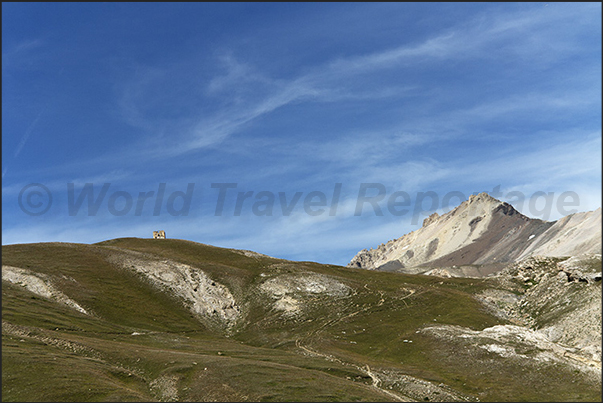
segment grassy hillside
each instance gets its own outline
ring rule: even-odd
[[[294,262],[186,241],[127,238],[102,242],[94,245],[51,243],[2,246],[2,265],[25,269],[43,278],[90,313],[82,313],[13,282],[2,281],[2,396],[4,401],[97,401],[176,400],[282,401],[511,400],[600,401],[600,385],[572,369],[554,362],[534,365],[438,337],[422,329],[434,326],[453,325],[476,331],[508,322],[489,313],[473,295],[498,285],[487,279],[444,278],[371,271],[307,262]],[[133,268],[143,260],[161,266],[173,262],[205,272],[216,289],[222,284],[233,295],[239,313],[233,326],[217,326],[219,316],[205,316],[191,310],[181,295],[154,282]]]

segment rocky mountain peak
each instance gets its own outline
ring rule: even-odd
[[[456,208],[461,208],[461,206],[465,205],[469,207],[470,211],[474,211],[480,207],[486,210],[493,209],[501,205],[507,205],[512,208],[513,207],[506,203],[491,196],[487,192],[483,192],[475,195],[473,194],[469,196],[468,200],[462,203]]]
[[[473,194],[469,196],[468,201],[470,203],[487,202],[504,203],[499,200],[491,196],[486,192],[482,192],[478,194],[477,195]]]
[[[430,268],[469,265],[498,265],[516,261],[536,253],[553,256],[570,256],[576,253],[594,253],[601,249],[600,212],[580,213],[565,217],[557,222],[549,222],[530,218],[517,211],[514,207],[491,196],[485,192],[471,196],[450,212],[442,215],[435,213],[424,219],[422,227],[399,238],[383,244],[378,249],[362,250],[352,260],[347,266],[392,271],[425,272]]]
[[[497,211],[501,211],[506,215],[520,214],[512,206],[491,196],[486,191],[475,195],[470,195],[468,199],[451,211],[440,216],[436,211],[423,220],[422,228],[428,226],[436,222],[441,218],[458,215],[456,214],[462,211],[466,210],[469,215],[476,217],[476,222],[484,218],[484,214],[488,215]],[[496,210],[497,207],[501,210]]]

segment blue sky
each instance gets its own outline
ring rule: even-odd
[[[91,243],[118,237],[150,237],[153,230],[165,229],[168,237],[256,251],[283,258],[345,265],[360,249],[373,247],[416,229],[431,211],[446,212],[472,193],[489,191],[531,217],[554,220],[572,211],[586,211],[601,207],[601,3],[502,3],[200,4],[2,3],[2,244],[54,241]],[[92,189],[94,202],[108,185],[94,212],[85,197]],[[221,215],[216,212],[221,188],[225,191]],[[164,198],[158,196],[164,183]]]

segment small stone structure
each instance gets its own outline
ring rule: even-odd
[[[166,239],[165,231],[161,230],[159,231],[153,231],[153,238],[156,239]]]

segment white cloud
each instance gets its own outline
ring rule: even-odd
[[[548,28],[548,24],[561,21],[575,10],[562,7],[555,7],[548,10],[503,12],[478,16],[472,21],[461,23],[445,32],[412,43],[363,55],[343,57],[316,67],[305,74],[288,80],[271,78],[248,63],[240,61],[230,50],[217,58],[224,74],[216,75],[203,85],[196,85],[198,91],[186,94],[216,100],[216,108],[169,120],[160,120],[145,112],[148,102],[157,102],[154,98],[150,100],[148,95],[153,88],[165,88],[173,77],[191,75],[180,79],[198,83],[194,67],[183,73],[181,64],[165,68],[155,67],[137,68],[137,78],[126,86],[121,102],[122,109],[128,122],[158,137],[170,132],[169,140],[150,141],[145,139],[147,151],[141,152],[146,158],[173,157],[195,150],[218,146],[231,135],[241,131],[259,118],[273,113],[283,106],[301,102],[330,102],[357,99],[371,99],[383,97],[405,97],[422,89],[416,85],[402,85],[398,92],[389,87],[368,89],[356,86],[352,77],[398,66],[402,63],[488,57],[495,55],[489,47],[494,43],[510,42],[538,50],[542,47],[541,40],[535,41],[533,36],[527,37],[525,33],[545,29],[555,35],[551,41],[560,39],[564,35]],[[482,121],[505,114],[534,109],[576,108],[593,102],[581,92],[575,92],[570,99],[559,94],[542,93],[522,94],[515,97],[488,103],[437,117],[431,115],[431,121],[407,122],[407,131],[423,128],[432,133],[445,129],[460,132],[459,126],[471,120]],[[359,149],[350,141],[346,141],[348,151],[354,154]],[[546,54],[560,57],[566,53],[566,49],[560,49]]]

